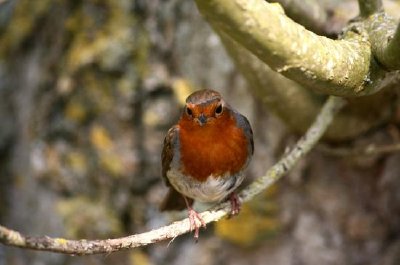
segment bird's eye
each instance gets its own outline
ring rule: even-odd
[[[186,110],[187,115],[192,116],[193,113],[192,110],[188,107],[185,108]]]
[[[223,110],[222,104],[219,104],[215,110],[215,113],[218,115],[222,114]]]

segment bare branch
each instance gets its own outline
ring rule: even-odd
[[[389,42],[384,52],[383,58],[384,57],[386,62],[385,66],[389,66],[393,69],[400,70],[400,23],[398,23],[396,30],[392,37],[389,40]]]
[[[318,34],[323,35],[327,35],[333,32],[326,32],[329,30],[327,26],[328,22],[328,17],[327,12],[324,8],[320,1],[314,0],[274,0],[268,2],[275,2],[280,3],[286,12],[288,16],[294,20],[308,29]]]
[[[279,117],[294,131],[300,133],[304,133],[313,121],[316,115],[320,110],[323,105],[326,96],[317,94],[303,87],[297,83],[273,71],[263,62],[249,51],[221,31],[217,31],[223,44],[231,59],[234,61],[235,65],[245,78],[248,83],[249,88],[268,108],[272,112]]]
[[[400,70],[400,23],[393,18],[389,17],[384,13],[379,13],[374,15],[369,18],[370,21],[369,32],[372,50],[377,59],[382,65],[389,70]],[[383,27],[387,30],[382,30]]]
[[[129,249],[146,245],[162,241],[170,238],[174,238],[189,231],[189,219],[185,219],[151,231],[121,238],[101,240],[69,240],[61,238],[41,237],[29,237],[0,225],[0,242],[6,245],[37,250],[63,253],[77,255],[86,255],[100,253],[109,253],[125,249]],[[305,134],[296,144],[291,151],[287,152],[280,161],[267,171],[265,175],[259,178],[239,194],[239,199],[244,202],[248,201],[274,183],[290,170],[300,158],[304,156],[318,141],[331,123],[336,113],[341,109],[344,104],[344,100],[334,97],[330,97],[325,104],[315,121]],[[230,212],[230,203],[224,202],[201,214],[202,219],[207,223],[213,222],[219,220]]]
[[[329,95],[348,96],[360,96],[375,93],[381,88],[376,86],[382,78],[383,73],[379,71],[379,66],[372,60],[370,45],[361,34],[353,32],[346,34],[344,40],[334,40],[319,36],[307,30],[287,17],[279,4],[271,4],[262,0],[210,0],[206,1],[196,0],[197,6],[203,15],[214,28],[222,31],[249,50],[273,69],[289,78],[315,90]]]
[[[382,0],[358,0],[359,7],[360,11],[360,15],[363,17],[367,17],[375,13],[381,12],[383,9],[383,7]]]

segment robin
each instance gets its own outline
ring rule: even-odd
[[[252,157],[254,149],[252,129],[246,117],[242,115],[225,102],[219,93],[213,90],[205,89],[193,93],[187,97],[184,110],[177,124],[170,128],[165,138],[162,153],[162,176],[169,187],[169,191],[160,208],[162,210],[181,210],[187,207],[190,224],[190,229],[195,231],[194,238],[198,239],[200,226],[205,227],[205,223],[201,217],[192,207],[193,201],[197,200],[203,202],[219,202],[229,197],[231,204],[231,215],[237,215],[240,210],[240,201],[234,192],[242,182],[245,176],[244,171],[247,167]]]

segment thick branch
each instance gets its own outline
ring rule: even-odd
[[[189,220],[185,219],[166,226],[147,232],[126,237],[113,239],[101,240],[68,240],[60,238],[40,237],[31,237],[25,236],[16,231],[0,226],[0,242],[6,245],[37,250],[57,252],[61,253],[79,255],[84,255],[100,253],[109,253],[121,250],[143,246],[176,237],[189,231]],[[269,169],[265,175],[259,178],[247,188],[241,192],[239,196],[240,200],[245,201],[249,200],[270,186],[290,170],[300,158],[304,156],[318,141],[331,123],[335,115],[345,103],[341,98],[330,97],[327,101],[313,124],[302,138],[299,140],[291,151],[286,153],[280,161],[270,169]],[[220,204],[205,212],[201,213],[201,216],[206,223],[217,221],[226,215],[230,212],[230,204],[226,202]]]
[[[382,0],[358,0],[358,1],[360,12],[361,17],[367,17],[375,13],[377,13],[383,10],[383,7]]]
[[[374,15],[369,18],[370,21],[369,32],[372,50],[377,59],[383,66],[389,70],[400,70],[400,23],[393,19],[389,17],[384,13],[379,13]],[[387,30],[382,30],[383,27]]]
[[[248,88],[276,115],[280,117],[284,123],[288,125],[291,130],[300,134],[304,133],[313,121],[315,116],[323,105],[326,97],[323,95],[319,95],[295,82],[271,70],[267,65],[245,48],[234,41],[228,36],[221,31],[217,31],[225,48],[239,70],[243,75],[248,83]],[[332,140],[340,140],[353,138],[381,124],[389,119],[393,108],[391,103],[395,98],[392,92],[394,87],[400,83],[400,75],[399,79],[387,84],[385,89],[373,95],[348,99],[349,103],[346,107],[340,114],[336,116],[332,125],[324,135],[324,138]]]
[[[288,16],[309,30],[321,35],[326,35],[328,30],[327,26],[328,22],[328,16],[326,11],[320,1],[314,0],[274,0],[268,2],[276,2],[282,5]]]
[[[399,23],[393,36],[388,40],[389,42],[384,52],[383,56],[385,61],[385,65],[393,69],[400,70],[400,23]]]
[[[380,89],[376,86],[375,79],[382,78],[369,71],[378,69],[371,57],[371,51],[369,43],[364,40],[361,35],[355,33],[347,34],[345,40],[333,40],[319,36],[307,30],[287,17],[279,4],[271,4],[261,0],[197,0],[196,2],[200,11],[213,27],[222,31],[249,50],[276,71],[295,81],[326,94],[344,96],[359,96],[373,93]]]
[[[279,117],[294,131],[300,133],[304,133],[313,121],[315,116],[323,105],[325,99],[325,95],[318,95],[287,78],[273,71],[264,63],[261,60],[221,31],[217,31],[223,44],[231,59],[234,61],[235,65],[245,78],[248,83],[248,87],[268,108],[272,112]]]

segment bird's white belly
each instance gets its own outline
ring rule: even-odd
[[[176,190],[186,196],[199,201],[204,202],[215,202],[223,200],[225,198],[241,184],[244,178],[244,176],[241,171],[237,173],[232,176],[232,175],[218,177],[212,176],[208,177],[206,181],[201,182],[189,176],[184,175],[178,171],[172,168],[167,172],[167,176],[170,183]]]

